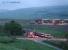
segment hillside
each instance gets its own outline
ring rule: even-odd
[[[9,11],[1,12],[0,14],[0,18],[4,18],[13,19],[31,19],[44,18],[48,18],[46,19],[51,18],[51,19],[56,18],[60,18],[61,19],[68,18],[68,6],[51,6],[53,7],[49,6],[51,7],[41,7],[27,8],[20,9]]]

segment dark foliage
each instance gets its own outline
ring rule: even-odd
[[[22,35],[22,26],[14,21],[10,21],[10,22],[5,24],[4,27],[4,31],[11,34],[8,35],[14,35],[14,36],[18,35]]]

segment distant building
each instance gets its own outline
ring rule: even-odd
[[[58,25],[63,24],[63,20],[59,19],[53,19],[53,23],[54,25]]]
[[[46,25],[68,25],[68,19],[63,19],[65,20],[59,19],[39,19],[35,21],[35,24],[39,24]]]
[[[34,21],[38,24],[42,24],[42,20],[40,19],[38,19]]]
[[[64,24],[67,24],[68,26],[68,19],[64,19]]]

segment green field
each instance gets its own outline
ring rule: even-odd
[[[8,44],[0,43],[0,50],[56,50],[47,46],[36,43],[32,41],[26,40],[16,40],[16,42],[12,43],[6,43]]]

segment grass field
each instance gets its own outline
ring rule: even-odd
[[[16,40],[16,42],[12,43],[5,44],[1,43],[0,44],[0,50],[56,50],[47,46],[36,43],[32,41],[26,40]]]

